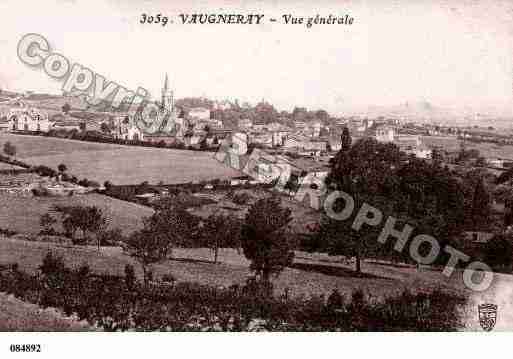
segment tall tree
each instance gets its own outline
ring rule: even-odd
[[[75,238],[75,234],[79,229],[82,233],[83,239],[86,239],[88,233],[94,234],[98,243],[98,249],[100,248],[99,235],[101,231],[105,228],[106,220],[101,209],[95,206],[88,206],[84,207],[80,206],[55,206],[54,209],[62,215],[62,223],[66,233],[70,235],[73,240]]]
[[[203,232],[204,244],[214,252],[214,263],[218,263],[218,254],[220,248],[240,248],[240,232],[241,222],[230,216],[213,214],[207,218],[204,224],[202,234]]]
[[[131,256],[137,260],[141,265],[145,284],[147,284],[150,279],[150,266],[166,259],[171,252],[173,245],[169,237],[161,232],[155,232],[150,229],[145,228],[141,230],[134,232],[127,241],[127,248]]]
[[[40,224],[43,228],[40,233],[43,234],[51,235],[55,233],[53,226],[57,221],[48,213],[46,213],[40,217]]]
[[[474,191],[472,202],[472,222],[476,228],[487,227],[490,222],[491,210],[491,199],[489,194],[485,186],[484,182],[481,177],[477,182],[475,186]]]
[[[241,233],[241,243],[243,252],[247,259],[251,261],[250,267],[264,284],[270,285],[270,281],[271,275],[278,275],[287,265],[291,264],[294,256],[293,245],[287,233],[287,226],[292,219],[290,209],[282,207],[278,197],[271,197],[258,200],[250,208],[246,216]]]
[[[62,112],[66,114],[71,110],[71,105],[70,107],[69,103],[65,103],[62,107]]]
[[[349,130],[347,126],[344,126],[341,136],[341,150],[344,151],[349,151],[349,150],[351,146],[352,140]]]

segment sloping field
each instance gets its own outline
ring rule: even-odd
[[[450,282],[438,272],[430,271],[419,272],[411,268],[400,268],[369,263],[363,263],[362,268],[366,276],[358,277],[354,275],[352,264],[322,262],[315,254],[312,258],[299,253],[292,268],[286,268],[278,278],[274,280],[276,294],[282,294],[288,288],[291,295],[328,295],[334,288],[347,295],[360,288],[375,299],[399,293],[406,289],[415,290],[428,290],[440,287],[460,289],[457,284]],[[124,266],[128,263],[133,263],[138,276],[142,279],[142,272],[138,263],[122,252],[120,248],[106,247],[99,251],[93,246],[67,246],[51,243],[33,242],[4,238],[0,238],[0,264],[18,263],[21,269],[31,272],[37,271],[47,250],[52,250],[64,256],[67,266],[76,267],[88,262],[94,272],[124,275]],[[229,286],[233,284],[244,284],[246,279],[250,275],[249,264],[242,254],[237,254],[235,250],[225,249],[221,250],[219,256],[219,264],[212,264],[212,253],[207,249],[174,249],[173,254],[174,259],[155,266],[155,279],[167,273],[171,274],[179,281],[188,281],[217,286]],[[329,274],[319,270],[319,266],[331,268]]]
[[[513,159],[513,146],[509,145],[504,145],[500,146],[496,144],[492,143],[476,143],[467,141],[466,145],[467,149],[475,149],[479,150],[480,154],[485,157],[492,158],[497,157],[495,158]],[[426,145],[431,146],[440,146],[448,151],[458,151],[460,148],[460,144],[461,140],[454,138],[434,136],[421,136],[422,140]]]
[[[366,276],[357,278],[352,271],[352,263],[342,263],[339,258],[316,254],[296,253],[294,268],[286,268],[279,277],[273,280],[276,295],[281,295],[288,288],[290,296],[328,295],[333,289],[337,289],[348,299],[353,291],[361,288],[369,300],[378,301],[384,297],[397,295],[406,289],[413,291],[429,291],[437,288],[467,294],[470,299],[469,305],[460,312],[466,323],[467,330],[480,330],[477,312],[477,305],[483,303],[499,303],[500,314],[497,319],[496,330],[513,330],[513,301],[511,297],[513,290],[512,275],[496,274],[496,283],[485,292],[473,292],[464,289],[461,270],[457,270],[451,278],[447,278],[438,271],[426,269],[420,271],[411,267],[402,267],[366,262],[362,263],[362,270]],[[118,248],[102,248],[100,252],[94,247],[63,246],[51,243],[30,242],[0,237],[0,264],[19,263],[20,269],[33,273],[37,270],[48,250],[62,254],[68,267],[77,267],[84,263],[88,263],[94,272],[123,275],[125,264],[130,263],[134,265],[137,277],[142,278],[140,266]],[[174,259],[155,266],[155,279],[167,273],[171,274],[179,281],[189,281],[216,286],[228,286],[234,284],[244,284],[246,278],[250,274],[247,261],[233,250],[221,250],[218,265],[209,262],[212,254],[206,249],[178,249],[173,252]],[[0,313],[5,305],[0,297]],[[329,274],[319,268],[330,268]],[[23,310],[23,306],[14,310]]]
[[[44,310],[33,304],[27,303],[15,298],[11,295],[6,295],[0,292],[0,331],[60,331],[90,331],[94,329],[85,323],[76,321],[65,317],[55,310],[49,308]]]
[[[0,162],[0,171],[3,170],[20,170],[24,168],[18,166],[9,164],[2,162]]]
[[[22,135],[18,135],[7,133],[0,133],[0,146],[3,146],[4,143],[8,141],[15,145],[17,149],[17,155],[20,159],[41,156],[45,156],[61,154],[71,154],[75,152],[111,150],[114,148],[125,147],[116,145],[97,143],[55,138],[36,136]]]
[[[69,173],[79,178],[85,178],[102,183],[109,181],[114,184],[138,184],[145,181],[154,184],[161,182],[168,184],[198,181],[219,178],[230,178],[241,174],[214,159],[214,153],[182,150],[137,147],[85,142],[72,140],[31,136],[7,134],[0,134],[0,146],[8,140],[17,147],[18,158],[32,165],[44,165],[55,168],[62,163],[66,164]]]
[[[106,217],[111,228],[119,228],[126,234],[142,227],[142,217],[149,216],[153,213],[152,209],[136,204],[115,199],[98,194],[77,195],[70,197],[24,197],[16,194],[0,193],[0,228],[12,230],[21,233],[37,234],[41,229],[39,222],[41,215],[46,214],[54,205],[75,205],[90,206],[95,205],[102,209]]]

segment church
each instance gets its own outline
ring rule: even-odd
[[[159,130],[154,133],[145,133],[144,136],[146,141],[155,143],[164,142],[167,144],[176,143],[177,141],[182,142],[188,127],[188,123],[184,119],[179,110],[175,105],[175,99],[173,90],[169,86],[169,82],[168,75],[166,74],[161,94],[160,108],[156,113],[152,114],[152,117],[148,119],[142,119],[147,123],[154,122],[160,125]]]
[[[179,112],[174,103],[174,92],[170,89],[167,73],[161,93],[161,99],[158,105],[158,110],[148,114],[144,112],[130,112],[122,114],[118,114],[115,119],[115,127],[114,136],[119,139],[134,141],[141,141],[157,143],[161,142],[170,143],[175,143],[177,138],[183,138],[186,128],[183,117],[179,117]],[[141,122],[145,124],[154,124],[158,127],[157,131],[144,131],[144,126]]]

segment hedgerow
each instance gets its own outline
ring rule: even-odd
[[[291,331],[448,331],[460,329],[463,325],[458,315],[458,308],[466,303],[462,297],[438,291],[416,294],[407,292],[379,303],[370,303],[361,291],[354,292],[351,298],[346,298],[337,292],[333,292],[326,301],[322,296],[300,299],[260,295],[246,286],[235,285],[228,288],[220,288],[185,282],[153,282],[146,285],[135,281],[130,267],[126,271],[129,277],[92,274],[86,264],[76,269],[65,268],[61,258],[48,254],[38,274],[32,275],[20,271],[17,265],[0,267],[0,291],[11,293],[20,299],[46,307],[56,307],[68,315],[75,314],[79,319],[109,331],[246,331],[250,330]]]

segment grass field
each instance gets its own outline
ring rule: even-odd
[[[19,170],[24,168],[17,166],[1,162],[0,163],[0,170]]]
[[[70,197],[23,197],[19,195],[6,193],[0,193],[0,228],[16,231],[20,233],[37,234],[41,229],[39,222],[41,215],[45,214],[55,205],[77,205],[88,206],[95,205],[102,209],[106,217],[111,228],[117,227],[127,234],[141,227],[142,225],[142,218],[153,213],[152,209],[132,203],[119,200],[98,194],[77,195]]]
[[[492,143],[475,143],[467,141],[466,145],[467,149],[475,149],[479,150],[480,154],[485,157],[490,158],[496,158],[513,159],[513,146],[509,145],[500,146]],[[440,146],[446,150],[451,151],[458,151],[460,148],[460,142],[462,141],[455,138],[444,137],[430,136],[422,136],[422,140],[426,145],[431,146]]]
[[[397,294],[406,289],[417,290],[428,290],[436,288],[443,288],[450,290],[464,291],[460,276],[456,275],[448,279],[438,271],[425,270],[419,271],[410,267],[400,267],[366,262],[362,263],[363,276],[355,276],[353,263],[348,262],[339,257],[330,257],[326,255],[297,252],[295,262],[290,268],[286,268],[279,277],[274,280],[276,294],[282,294],[288,288],[292,296],[302,295],[306,296],[328,294],[334,289],[347,294],[356,289],[361,288],[370,296],[376,298]],[[141,267],[118,247],[105,247],[100,250],[93,246],[68,246],[51,243],[22,241],[0,237],[0,264],[19,263],[21,268],[30,272],[37,271],[44,255],[50,250],[57,252],[64,256],[67,266],[76,267],[88,262],[94,272],[118,275],[124,275],[124,267],[128,262],[134,265],[137,275],[142,278]],[[197,282],[215,286],[229,286],[233,284],[244,284],[246,279],[250,274],[249,263],[242,255],[231,249],[221,249],[219,255],[219,264],[212,263],[212,252],[205,248],[191,249],[179,249],[173,249],[173,259],[154,266],[155,278],[159,278],[164,274],[171,274],[179,281]]]
[[[499,305],[501,315],[497,319],[495,330],[513,330],[513,303],[511,299],[513,292],[513,281],[511,275],[496,274],[494,285],[484,292],[472,292],[464,288],[461,270],[456,270],[454,275],[449,278],[445,277],[440,271],[427,269],[419,271],[411,267],[401,267],[364,261],[362,265],[363,277],[354,275],[352,263],[344,263],[340,258],[319,254],[310,254],[298,252],[293,266],[284,270],[279,277],[273,280],[276,295],[282,295],[287,288],[290,296],[302,296],[307,298],[322,295],[327,296],[334,288],[340,291],[347,300],[353,291],[362,288],[368,300],[379,302],[382,298],[399,294],[404,290],[417,291],[428,291],[438,288],[447,291],[456,291],[469,297],[469,305],[462,309],[461,315],[466,323],[466,329],[481,331],[477,314],[477,305],[483,303],[495,303]],[[65,246],[51,243],[31,242],[10,239],[0,236],[0,264],[19,263],[20,269],[32,273],[36,272],[45,254],[49,251],[63,255],[67,266],[76,268],[84,263],[89,264],[93,272],[124,275],[124,266],[129,263],[134,265],[137,276],[142,279],[141,267],[117,247],[102,248],[99,252],[95,247]],[[229,286],[233,284],[243,284],[250,273],[247,261],[233,250],[221,249],[219,259],[221,263],[215,264],[211,263],[212,253],[206,249],[175,249],[173,253],[173,259],[154,267],[155,278],[159,278],[164,274],[171,274],[179,281],[196,282],[213,286]],[[21,301],[12,309],[4,302],[0,294],[0,314],[4,308],[15,311],[10,317],[25,310]],[[24,313],[16,316],[23,317]]]
[[[11,295],[7,295],[0,293],[0,331],[54,331],[65,332],[74,331],[88,331],[95,330],[86,323],[76,321],[65,317],[55,310],[49,308],[44,310],[33,304],[27,303],[15,298]]]
[[[85,142],[72,140],[0,133],[0,146],[9,141],[17,147],[17,157],[26,162],[33,165],[44,165],[55,168],[62,163],[67,165],[69,173],[80,178],[87,178],[101,183],[108,181],[114,184],[136,184],[146,181],[155,184],[161,181],[167,184],[180,183],[219,178],[228,178],[240,175],[240,173],[231,169],[215,160],[212,153],[181,150],[149,148]]]

